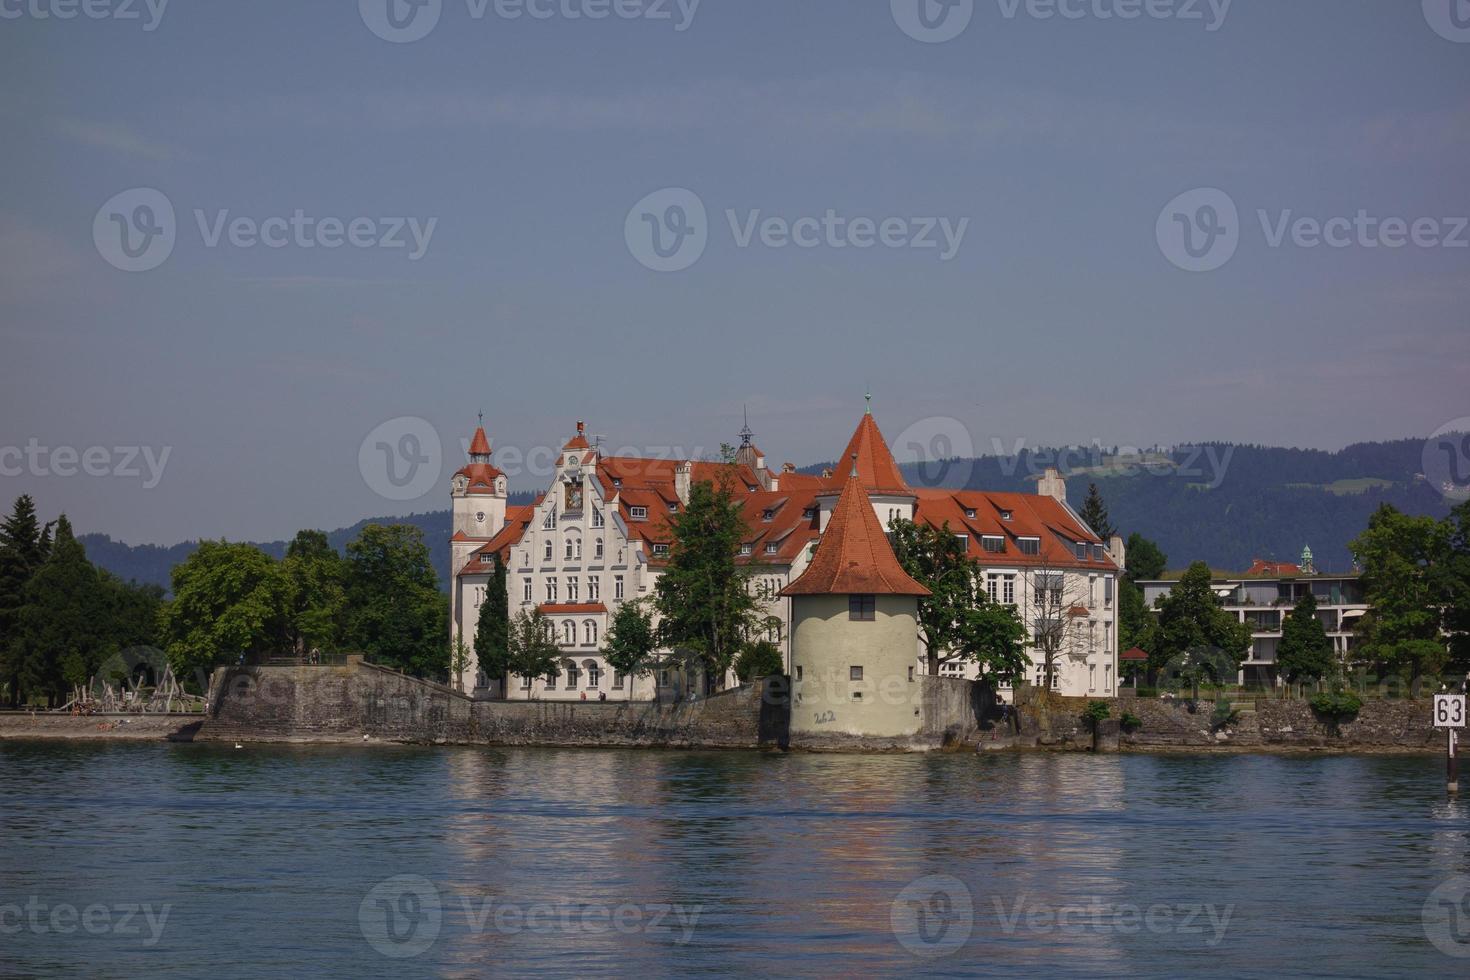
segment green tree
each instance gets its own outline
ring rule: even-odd
[[[462,633],[456,633],[450,648],[450,659],[449,670],[451,687],[462,693],[464,689],[463,676],[473,660],[471,649],[465,641]]]
[[[285,651],[289,643],[290,586],[278,563],[254,545],[205,540],[183,563],[174,567],[171,577],[173,598],[161,609],[160,632],[170,664],[178,676],[203,674],[217,666],[234,662],[240,657],[255,658]]]
[[[1193,666],[1207,658],[1212,664],[1212,674],[1224,674],[1225,668],[1218,665],[1221,660],[1238,665],[1243,662],[1251,644],[1250,625],[1238,621],[1223,609],[1221,600],[1213,591],[1211,570],[1204,562],[1196,562],[1189,567],[1167,596],[1161,598],[1153,649],[1149,650],[1151,668],[1158,671],[1174,660],[1176,666],[1185,660]],[[1216,676],[1215,680],[1224,681],[1224,676]]]
[[[1431,518],[1406,515],[1385,503],[1371,516],[1368,528],[1349,545],[1362,568],[1365,597],[1372,610],[1359,623],[1360,653],[1384,669],[1408,677],[1416,688],[1423,677],[1437,675],[1448,663],[1448,645],[1442,633],[1446,605],[1451,597],[1446,587],[1448,569],[1452,567],[1452,524]]]
[[[1136,647],[1148,651],[1155,643],[1155,620],[1146,604],[1143,590],[1126,577],[1119,583],[1119,646],[1123,651]]]
[[[473,646],[479,669],[487,675],[505,681],[505,692],[508,696],[510,620],[508,590],[508,576],[504,561],[496,555],[485,597],[479,609]]]
[[[650,673],[656,667],[654,653],[658,645],[658,637],[652,616],[641,600],[624,601],[618,606],[603,640],[603,655],[613,669],[630,679]]]
[[[709,678],[722,678],[754,625],[757,601],[748,587],[748,573],[736,562],[742,541],[749,532],[728,470],[722,472],[718,482],[700,481],[691,487],[688,503],[678,515],[669,515],[673,538],[667,565],[656,583],[655,605],[659,612],[662,641],[685,665],[701,667]]]
[[[1125,550],[1126,576],[1129,581],[1136,583],[1141,581],[1156,580],[1163,575],[1167,567],[1167,556],[1154,542],[1135,532],[1128,537]]]
[[[22,701],[20,681],[22,653],[19,644],[19,621],[26,585],[44,560],[42,533],[32,498],[23,494],[15,500],[12,512],[0,526],[0,703]]]
[[[509,635],[509,668],[513,674],[531,680],[539,679],[552,680],[560,675],[560,651],[553,639],[551,622],[537,609],[530,612],[522,609],[511,623]],[[527,686],[527,700],[531,699],[531,688]]]
[[[737,676],[744,684],[760,678],[783,674],[785,670],[784,656],[776,644],[768,640],[758,640],[746,644],[736,662],[735,668]]]
[[[890,524],[889,535],[898,561],[910,576],[930,590],[930,595],[919,599],[918,630],[925,647],[926,673],[937,677],[943,664],[954,662],[975,662],[980,668],[981,676],[1001,684],[1023,673],[1028,662],[1024,653],[1025,628],[1013,607],[991,600],[984,587],[982,566],[966,554],[966,546],[945,524],[940,528],[899,519]]]
[[[373,662],[419,677],[444,677],[449,670],[449,598],[439,591],[437,578],[421,529],[412,526],[369,524],[347,547],[346,595],[347,599],[347,644],[369,656]]]
[[[1448,541],[1448,555],[1443,568],[1441,591],[1445,602],[1444,626],[1449,633],[1453,665],[1457,673],[1470,672],[1470,499],[1454,507],[1446,522]]]
[[[1289,682],[1313,681],[1320,680],[1335,673],[1336,665],[1332,644],[1317,613],[1317,601],[1309,591],[1298,602],[1283,622],[1282,635],[1277,652],[1277,663],[1282,674]]]
[[[1095,483],[1090,483],[1087,496],[1080,512],[1084,522],[1106,543],[1116,534],[1116,530],[1110,521],[1106,505]]]
[[[102,611],[96,570],[87,559],[82,545],[75,539],[69,521],[63,516],[58,520],[50,553],[26,585],[18,620],[18,655],[21,685],[29,702],[60,704],[68,687],[85,683],[102,659],[101,618]]]
[[[301,530],[289,545],[281,567],[290,587],[288,641],[298,657],[315,651],[334,652],[340,649],[345,625],[346,595],[344,582],[346,566],[342,558],[330,544],[325,532],[318,530]]]

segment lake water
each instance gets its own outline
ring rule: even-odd
[[[726,975],[1046,974],[1099,976],[1470,975],[1470,805],[1447,801],[1437,758],[1083,755],[774,756],[636,751],[278,747],[0,742],[0,975],[251,977],[261,976]]]

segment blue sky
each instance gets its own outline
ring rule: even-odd
[[[1077,18],[1035,16],[1049,8],[979,0],[963,33],[939,44],[909,38],[889,2],[702,0],[689,23],[672,0],[669,18],[570,18],[598,0],[557,0],[548,18],[506,18],[472,0],[443,0],[434,29],[412,43],[390,43],[368,29],[374,3],[169,3],[158,20],[137,0],[138,20],[41,17],[65,0],[2,0],[0,7],[0,109],[6,180],[0,186],[0,449],[38,447],[24,463],[0,454],[0,492],[36,494],[43,511],[135,543],[204,536],[277,537],[375,515],[437,508],[479,410],[497,444],[524,453],[563,442],[581,418],[612,447],[713,452],[739,430],[742,404],[772,462],[833,458],[856,423],[866,385],[885,432],[956,430],[975,447],[1091,442],[1145,445],[1216,439],[1333,448],[1364,439],[1421,436],[1470,412],[1470,248],[1455,247],[1455,218],[1470,215],[1470,44],[1434,27],[1418,1],[1244,0],[1176,17],[1101,18],[1129,0],[1072,0]],[[1170,260],[1157,232],[1166,203],[1197,188],[1219,188],[1239,210],[1236,251],[1210,272],[1185,272]],[[433,229],[425,248],[268,246],[208,239],[220,221],[293,216],[369,222],[374,243],[403,218]],[[706,210],[705,251],[679,272],[646,269],[624,231],[635,203],[668,187],[690,190]],[[121,271],[93,240],[106,201],[138,187],[160,191],[175,211],[173,251],[149,271]],[[399,417],[424,418],[444,444],[428,492],[389,500],[358,458],[366,435]],[[898,221],[900,247],[740,245],[738,228],[773,217],[821,219],[829,210],[842,220]],[[1311,246],[1311,231],[1270,244],[1279,222],[1352,216],[1424,224],[1424,244]],[[955,254],[906,246],[930,219],[967,224]],[[156,481],[121,464],[128,446],[169,453]],[[89,475],[38,453],[101,447]]]

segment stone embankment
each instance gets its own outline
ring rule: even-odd
[[[203,716],[180,714],[115,714],[90,716],[15,711],[0,713],[0,739],[130,740],[135,741],[190,740],[203,721]]]

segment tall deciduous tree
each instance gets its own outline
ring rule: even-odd
[[[629,679],[648,674],[655,666],[654,653],[658,644],[657,632],[652,617],[642,601],[630,600],[619,605],[604,636],[603,651],[608,664]]]
[[[485,598],[479,610],[473,646],[479,669],[488,676],[508,681],[510,626],[508,587],[508,576],[503,559],[498,555],[494,558],[492,574],[487,587]]]
[[[325,532],[318,530],[301,530],[289,545],[281,567],[290,588],[289,611],[289,643],[299,657],[313,651],[334,652],[340,648],[346,619],[345,562],[330,544]]]
[[[1126,577],[1134,583],[1161,578],[1167,566],[1167,556],[1154,542],[1135,532],[1128,537],[1126,544]]]
[[[177,675],[199,675],[221,665],[235,662],[239,657],[252,658],[285,652],[289,645],[290,585],[278,563],[254,545],[205,540],[185,562],[175,566],[171,575],[173,598],[164,606],[160,619],[160,630],[170,664]]]
[[[1382,669],[1406,676],[1416,684],[1424,676],[1438,674],[1448,662],[1448,647],[1442,631],[1451,590],[1446,587],[1448,569],[1453,565],[1451,556],[1453,532],[1449,523],[1404,514],[1384,503],[1370,519],[1368,528],[1349,545],[1363,570],[1363,581],[1370,612],[1359,621],[1360,653],[1378,664]]]
[[[1104,542],[1108,542],[1114,535],[1116,531],[1109,518],[1107,507],[1096,484],[1091,482],[1080,515],[1086,523]]]
[[[373,662],[421,677],[444,677],[449,669],[448,597],[440,592],[427,545],[419,528],[406,525],[374,525],[367,525],[347,547],[346,593],[348,605],[347,644],[371,657]]]
[[[539,610],[527,611],[522,609],[511,623],[508,648],[508,662],[510,670],[513,674],[532,681],[539,679],[550,680],[560,676],[560,651],[552,637],[552,625]],[[531,687],[527,685],[527,700],[531,699]]]
[[[722,473],[718,482],[700,481],[691,486],[689,501],[680,513],[669,516],[673,539],[667,565],[657,582],[655,599],[663,642],[689,665],[701,667],[709,677],[722,679],[754,624],[757,601],[747,584],[748,573],[736,561],[747,528],[729,473]]]
[[[1282,635],[1277,651],[1277,662],[1282,675],[1290,682],[1319,680],[1332,675],[1337,670],[1332,644],[1317,613],[1317,601],[1309,591],[1298,602],[1283,622]]]
[[[1162,669],[1172,660],[1183,658],[1192,664],[1200,659],[1203,651],[1209,651],[1214,664],[1217,660],[1237,666],[1243,662],[1251,644],[1251,633],[1248,624],[1241,623],[1224,610],[1221,600],[1213,591],[1211,571],[1206,563],[1193,563],[1166,597],[1160,600],[1155,649],[1149,650],[1151,669]],[[1223,668],[1216,666],[1215,673],[1224,673]]]
[[[1024,672],[1026,661],[1024,652],[1025,626],[1011,606],[991,600],[984,587],[982,566],[967,555],[965,544],[945,525],[940,528],[899,519],[890,524],[890,538],[898,561],[910,576],[930,590],[930,595],[919,599],[918,632],[925,645],[927,674],[937,676],[945,663],[966,662],[978,664],[981,677],[1002,685]]]

